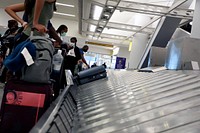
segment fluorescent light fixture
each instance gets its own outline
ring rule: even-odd
[[[94,32],[95,32],[96,28],[96,26],[94,25],[90,25],[89,30],[89,31]]]
[[[98,40],[99,39],[95,36],[94,35],[92,39],[94,40]]]
[[[129,50],[127,51],[131,51],[132,47],[132,41],[130,41],[129,46]]]
[[[107,19],[101,19],[102,22],[105,23],[107,22]]]
[[[113,54],[111,55],[117,55],[119,52],[120,48],[119,47],[115,47],[113,50]]]
[[[107,11],[102,14],[107,17],[108,17],[112,14],[111,13]]]
[[[98,20],[99,20],[100,17],[103,10],[103,7],[101,7],[96,5],[95,4],[94,9],[93,19]]]
[[[108,6],[109,9],[113,9],[115,7],[111,6]]]
[[[88,35],[88,38],[93,38],[93,36],[92,35]]]
[[[56,14],[66,16],[75,17],[75,15],[71,14],[62,13],[58,12],[54,12],[54,14]]]
[[[74,7],[74,5],[66,4],[61,3],[57,2],[56,1],[56,5],[64,6],[69,7]]]

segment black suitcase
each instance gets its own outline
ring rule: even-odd
[[[47,84],[42,84],[30,83],[22,81],[16,80],[9,80],[5,86],[4,91],[1,107],[0,114],[1,118],[0,125],[0,133],[28,133],[29,131],[35,124],[50,105],[52,97],[52,94],[51,85]]]
[[[77,79],[79,84],[81,84],[81,85],[86,83],[100,79],[107,77],[107,74],[104,66],[96,66],[98,67],[93,67],[89,69],[82,71],[81,70],[78,74],[78,78]]]

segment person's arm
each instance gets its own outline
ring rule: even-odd
[[[82,62],[86,64],[88,67],[89,68],[90,67],[87,63],[84,57],[84,54],[81,54]]]
[[[16,14],[16,12],[20,12],[25,10],[25,6],[24,3],[19,3],[21,4],[17,4],[11,5],[5,8],[5,11],[13,18],[20,23],[21,23],[22,26],[25,22],[25,21]]]
[[[33,27],[37,29],[39,31],[37,32],[43,33],[47,32],[47,28],[45,26],[38,23],[39,18],[43,7],[45,2],[45,0],[36,0],[35,5],[34,13],[33,22]]]
[[[55,40],[57,40],[55,41],[59,43],[60,46],[62,42],[62,41],[60,37],[58,35],[54,27],[53,26],[49,26],[51,27],[48,27],[50,37],[51,37]]]

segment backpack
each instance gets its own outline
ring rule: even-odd
[[[52,42],[47,38],[40,36],[31,36],[30,39],[31,42],[35,45],[36,49],[36,56],[32,65],[28,66],[27,65],[22,68],[22,71],[21,80],[30,82],[39,83],[50,83],[50,75],[52,71],[52,64],[54,49]]]
[[[77,61],[81,59],[82,59],[80,52],[80,51],[79,47],[75,46],[74,50],[75,56],[77,60]]]

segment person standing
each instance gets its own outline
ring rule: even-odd
[[[38,120],[41,116],[47,109],[50,106],[52,90],[49,84],[43,84],[41,88],[41,84],[35,83],[31,83],[20,81],[18,81],[23,83],[20,83],[14,82],[14,80],[10,80],[7,84],[7,88],[10,82],[10,85],[12,85],[12,88],[8,88],[12,90],[17,88],[19,92],[25,92],[24,96],[25,96],[30,99],[30,97],[28,97],[28,93],[32,95],[33,90],[37,92],[38,95],[33,94],[36,96],[31,99],[33,101],[37,101],[38,99],[38,103],[44,103],[44,105],[39,105],[30,104],[32,102],[28,102],[29,106],[24,106],[16,105],[9,107],[11,106],[2,106],[1,111],[0,132],[3,133],[26,133],[30,131],[30,130]],[[31,34],[31,32],[34,27],[33,35],[40,36],[45,36],[47,31],[47,27],[48,21],[52,18],[55,4],[55,0],[25,0],[25,2],[23,3],[11,5],[5,8],[5,10],[9,15],[20,23],[25,28],[21,37],[19,41],[18,42],[26,40]],[[29,22],[26,22],[21,18],[17,15],[17,12],[22,12],[20,11],[24,11],[27,13]],[[9,98],[9,97],[11,93],[5,93],[4,97]],[[41,99],[41,95],[45,97],[42,101]],[[6,104],[5,98],[3,103]],[[29,108],[30,105],[33,108]],[[5,108],[7,108],[7,111],[5,111]],[[40,96],[39,98],[37,97]],[[33,111],[36,110],[38,111]]]
[[[5,8],[5,11],[13,18],[21,24],[25,28],[23,32],[24,33],[20,40],[23,41],[30,36],[30,34],[33,27],[34,29],[35,27],[36,31],[34,31],[34,35],[46,36],[47,28],[48,21],[52,18],[54,9],[55,0],[25,0],[24,3],[17,4],[11,5]],[[28,21],[30,22],[26,22],[21,18],[17,15],[17,12],[22,12],[20,11],[25,11],[25,12],[28,16]],[[47,11],[48,13],[48,14],[46,13]]]
[[[106,62],[105,62],[101,65],[105,67],[103,68],[107,68]]]

